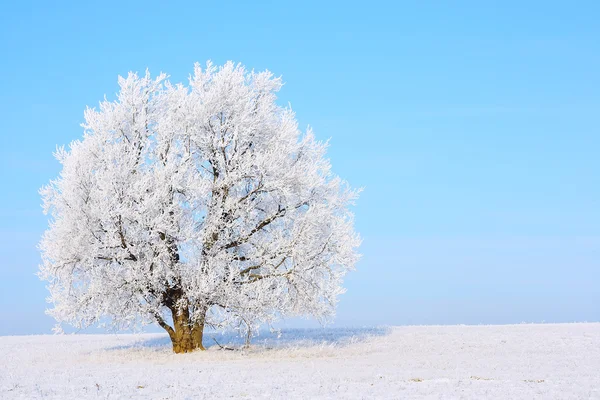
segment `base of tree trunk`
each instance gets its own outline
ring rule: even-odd
[[[202,343],[203,337],[204,321],[204,317],[199,321],[191,324],[189,310],[185,308],[178,310],[173,310],[173,315],[174,329],[168,330],[172,343],[174,353],[186,353],[198,350],[205,350],[205,349]],[[206,309],[203,314],[204,316]]]
[[[176,353],[187,353],[192,352],[198,350],[205,350],[204,346],[200,343],[195,341],[190,335],[189,337],[185,337],[175,341],[172,341],[173,351]]]

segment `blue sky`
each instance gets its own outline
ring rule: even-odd
[[[600,50],[599,3],[538,1],[460,2],[209,2],[36,2],[8,2],[0,15],[0,43],[2,87],[0,94],[0,335],[48,333],[54,321],[44,315],[46,290],[35,274],[40,258],[36,245],[48,221],[41,211],[38,188],[59,173],[59,164],[51,157],[55,147],[80,137],[84,107],[97,105],[104,95],[113,100],[117,87],[117,75],[133,71],[167,72],[175,82],[186,80],[195,62],[235,60],[257,70],[268,68],[287,82],[280,96],[281,104],[291,103],[302,126],[311,125],[320,139],[331,139],[330,157],[335,171],[354,186],[366,188],[355,209],[357,229],[364,238],[358,270],[348,276],[338,311],[337,325],[408,324],[456,324],[600,321]]]

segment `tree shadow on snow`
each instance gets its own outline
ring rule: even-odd
[[[391,329],[387,327],[363,327],[361,328],[325,328],[303,329],[283,329],[278,332],[260,331],[260,335],[252,337],[251,348],[278,349],[319,345],[330,346],[343,346],[363,342],[369,338],[387,335]],[[235,332],[216,332],[206,331],[203,340],[205,347],[218,349],[222,346],[228,348],[239,349],[243,347],[246,339]],[[137,348],[149,348],[156,349],[171,348],[171,343],[167,334],[121,346],[112,347],[106,350],[115,350]]]

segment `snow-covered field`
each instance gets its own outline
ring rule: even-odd
[[[344,330],[336,329],[283,331],[281,338],[260,336],[254,340],[252,349],[244,351],[220,351],[212,339],[239,345],[232,337],[207,334],[205,344],[213,344],[208,351],[182,355],[171,354],[165,335],[155,334],[131,335],[83,335],[0,337],[0,399],[130,399],[172,399],[255,398],[314,399],[320,398],[393,399],[427,398],[442,399],[466,398],[473,399],[600,399],[600,323],[562,324],[488,326],[429,326]]]

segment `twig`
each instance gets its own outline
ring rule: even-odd
[[[233,351],[236,349],[229,347],[225,347],[219,344],[215,338],[212,338],[215,342],[220,348],[222,350],[228,350]]]

